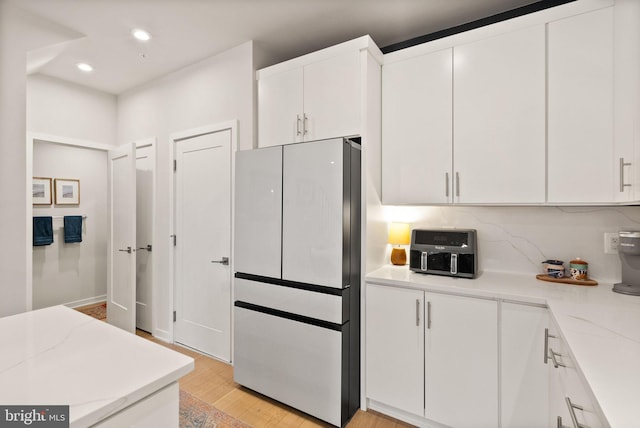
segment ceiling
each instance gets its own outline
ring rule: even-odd
[[[472,21],[535,2],[535,0],[7,0],[17,7],[27,10],[49,25],[54,25],[75,36],[73,41],[29,53],[27,69],[29,74],[40,73],[110,93],[118,94],[250,40],[269,60],[269,65],[367,34],[381,47]],[[130,36],[132,28],[145,28],[153,37],[148,43],[139,42]],[[78,62],[89,62],[95,69],[90,73],[80,72],[75,66]]]

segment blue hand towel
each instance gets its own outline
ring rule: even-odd
[[[82,242],[82,216],[64,216],[64,237],[65,243],[71,243]]]
[[[45,216],[43,217],[33,217],[33,246],[40,246],[49,245],[53,243],[53,237],[52,216]]]

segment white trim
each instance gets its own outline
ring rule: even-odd
[[[173,167],[176,158],[175,153],[176,143],[182,140],[208,134],[229,130],[231,131],[230,164],[231,162],[230,175],[231,196],[230,203],[231,217],[230,262],[230,275],[231,297],[229,304],[232,305],[234,297],[233,293],[234,251],[234,241],[233,236],[234,226],[234,215],[235,199],[234,195],[235,183],[235,153],[238,148],[238,120],[231,120],[175,132],[170,134],[170,143],[169,169],[172,173],[171,185],[169,187],[169,214],[170,236],[175,235],[175,180],[176,178]],[[171,312],[167,315],[172,320],[175,307],[175,295],[176,291],[175,282],[175,248],[170,241],[169,258],[169,280],[170,286],[169,295]],[[173,320],[170,324],[171,328],[162,339],[173,343],[175,339],[174,335]],[[233,362],[233,310],[231,310],[231,329],[230,333],[231,343],[231,362]]]
[[[32,141],[42,141],[55,144],[66,145],[101,150],[108,151],[117,147],[95,142],[88,140],[84,140],[65,137],[42,133],[28,133],[27,136]]]
[[[93,304],[97,303],[106,302],[107,297],[105,293],[104,295],[101,295],[69,302],[62,304],[65,306],[71,308],[76,308]]]

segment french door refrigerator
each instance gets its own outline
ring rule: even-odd
[[[234,378],[235,382],[337,426],[343,426],[360,406],[360,198],[361,168],[359,143],[345,138],[339,138],[236,152],[235,211]]]

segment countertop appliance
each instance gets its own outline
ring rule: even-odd
[[[414,229],[412,232],[410,248],[410,270],[420,273],[442,275],[467,278],[475,278],[477,271],[477,242],[475,229]]]
[[[640,296],[640,231],[620,231],[619,236],[618,251],[621,262],[621,282],[614,284],[613,291],[624,294]]]
[[[359,143],[347,139],[338,138],[236,152],[234,323],[234,380],[240,384],[337,426],[344,426],[360,406],[360,216],[361,156]]]

